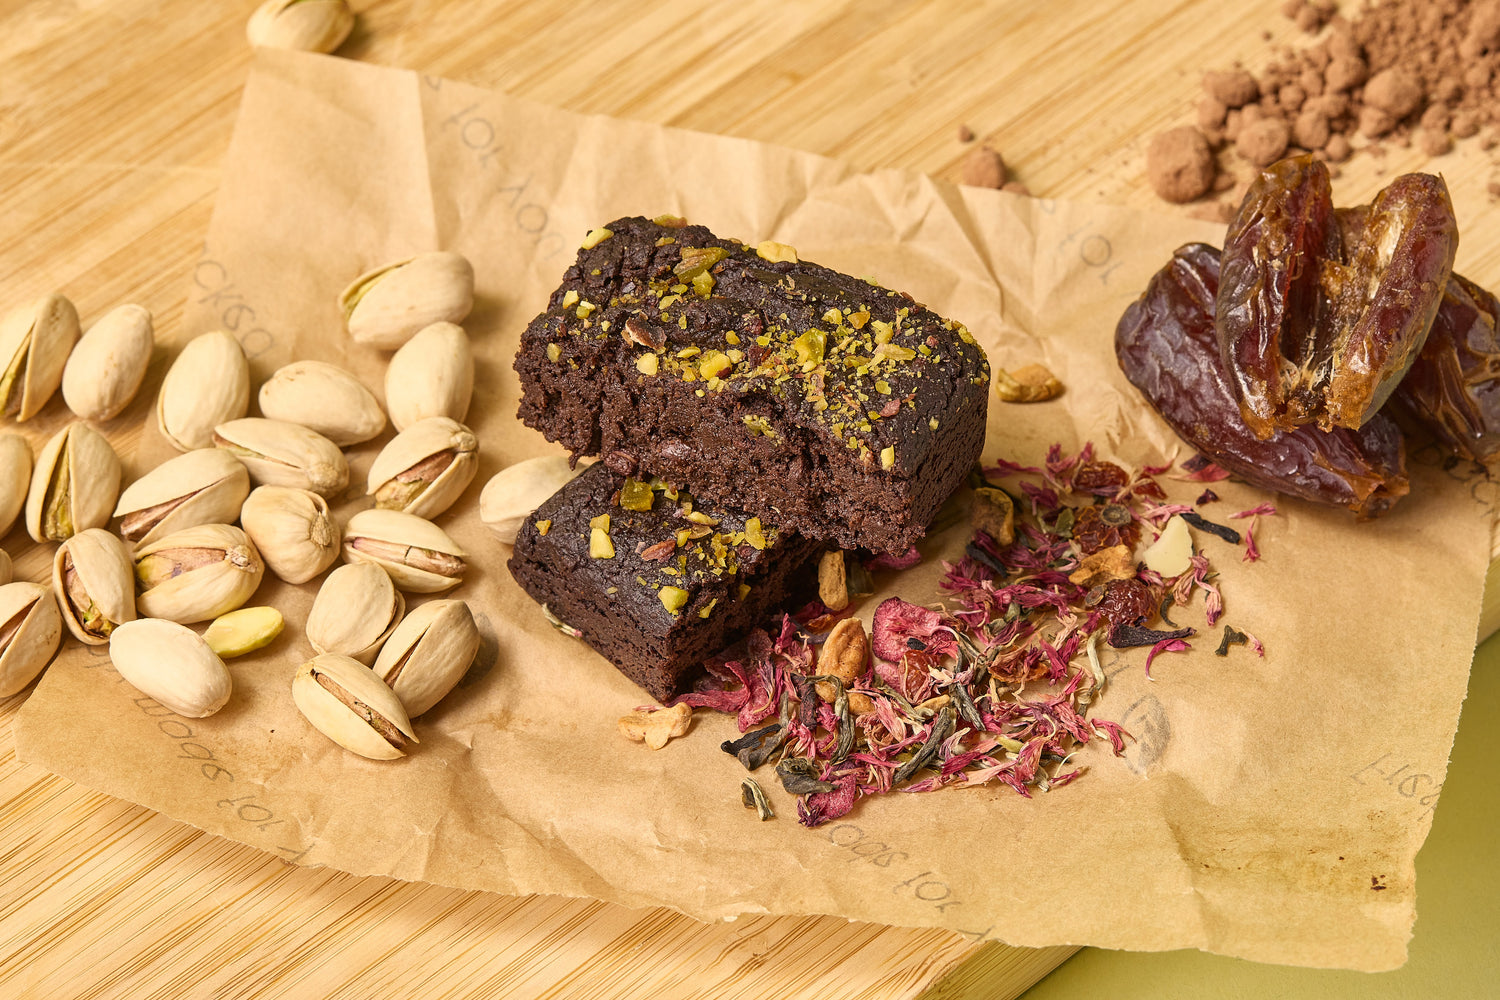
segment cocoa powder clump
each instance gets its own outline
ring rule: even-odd
[[[1157,195],[1166,201],[1177,203],[1193,201],[1209,191],[1213,184],[1215,173],[1215,164],[1212,149],[1203,134],[1192,126],[1183,126],[1160,133],[1151,140],[1147,150],[1147,177]]]
[[[1207,158],[1194,151],[1192,163],[1215,163],[1214,152],[1226,144],[1234,152],[1215,168],[1232,170],[1235,162],[1258,166],[1294,151],[1311,151],[1333,164],[1358,156],[1382,157],[1384,147],[1415,147],[1433,158],[1451,151],[1455,141],[1475,139],[1486,152],[1497,148],[1500,116],[1500,0],[1346,0],[1341,8],[1332,0],[1284,0],[1279,11],[1309,35],[1299,46],[1276,46],[1263,66],[1208,67],[1203,74],[1194,132],[1209,145]],[[1186,188],[1161,182],[1148,150],[1148,175],[1163,199]],[[1225,190],[1215,177],[1202,190]]]

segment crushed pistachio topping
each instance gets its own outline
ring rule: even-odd
[[[894,468],[896,459],[894,446],[887,446],[881,451],[880,456],[882,469],[889,470]]]
[[[763,531],[759,517],[753,517],[746,521],[744,532],[746,540],[757,550],[764,550],[768,544]]]
[[[591,230],[585,237],[581,245],[581,249],[591,249],[614,235],[613,231],[607,228],[601,227]]]
[[[551,519],[543,519],[535,522],[535,526],[540,536],[546,536],[552,524]]]
[[[770,240],[766,240],[758,244],[755,249],[758,256],[770,262],[786,262],[797,263],[799,259],[794,248],[786,244]]]
[[[643,512],[651,511],[654,500],[655,494],[649,485],[639,480],[632,478],[627,478],[621,489],[619,502],[621,507],[626,509]]]
[[[590,558],[601,559],[609,559],[615,557],[615,550],[611,539],[606,530],[596,526],[591,528],[589,547]]]
[[[555,363],[559,361],[561,356],[561,349],[559,345],[555,343],[549,343],[546,350],[549,361]]]
[[[569,289],[564,295],[561,305],[565,309],[569,309],[575,306],[579,301],[579,296],[576,290]]]
[[[687,590],[674,586],[664,586],[658,591],[658,595],[664,608],[676,616],[686,604],[690,595]]]
[[[652,376],[657,375],[659,368],[659,359],[657,355],[653,353],[647,353],[638,357],[636,361],[636,367],[639,372],[645,375]]]

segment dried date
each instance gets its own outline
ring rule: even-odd
[[[1449,280],[1442,301],[1422,351],[1392,398],[1399,406],[1429,428],[1440,441],[1462,457],[1487,463],[1500,458],[1500,298],[1455,273]]]
[[[1115,349],[1124,374],[1183,440],[1218,464],[1252,484],[1317,502],[1348,507],[1362,519],[1380,515],[1408,491],[1402,434],[1391,419],[1379,413],[1358,430],[1338,428],[1328,432],[1305,426],[1259,439],[1242,419],[1233,384],[1219,353],[1214,328],[1214,302],[1219,290],[1220,252],[1207,244],[1190,244],[1177,250],[1168,265],[1154,276],[1142,296],[1127,309],[1116,328]]]
[[[1252,184],[1226,236],[1215,318],[1219,354],[1232,382],[1244,422],[1258,438],[1312,423],[1324,429],[1362,427],[1376,415],[1417,357],[1441,301],[1457,248],[1457,226],[1445,183],[1435,175],[1409,174],[1397,178],[1368,205],[1356,210],[1335,212],[1327,166],[1309,155],[1281,160],[1263,171]]]

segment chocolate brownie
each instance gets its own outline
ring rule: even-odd
[[[525,591],[654,697],[662,702],[688,689],[707,658],[724,649],[789,600],[807,592],[822,545],[733,510],[703,505],[661,483],[614,476],[604,464],[595,464],[554,494],[521,526],[508,567]]]
[[[768,242],[753,248],[675,219],[653,220],[624,218],[592,232],[544,311],[526,328],[515,363],[522,387],[520,419],[579,455],[599,454],[620,474],[643,470],[693,490],[707,500],[761,513],[790,531],[850,548],[901,552],[920,536],[945,499],[964,479],[983,446],[990,372],[984,352],[962,324],[943,319],[904,294],[797,259],[791,248]]]

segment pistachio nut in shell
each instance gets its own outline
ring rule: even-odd
[[[88,645],[101,645],[107,642],[112,631],[120,625],[135,619],[136,612],[133,564],[123,542],[113,534],[100,527],[80,532],[63,542],[54,555],[52,582],[53,592],[65,625],[76,638]]]
[[[343,556],[347,562],[368,562],[379,566],[390,575],[397,588],[417,593],[434,593],[449,589],[461,582],[466,569],[466,553],[440,528],[431,522],[415,515],[377,508],[359,512],[350,519],[344,531]]]
[[[374,673],[392,688],[412,718],[420,716],[435,705],[454,688],[467,672],[480,646],[480,635],[468,605],[460,600],[434,600],[419,606],[404,618],[385,643],[373,666]]]
[[[177,530],[202,524],[229,523],[235,521],[250,490],[248,469],[234,456],[219,448],[201,448],[172,457],[124,489],[114,511],[114,516],[121,519],[119,529],[122,538],[140,545],[146,545]]]
[[[409,341],[419,330],[438,322],[460,323],[470,312],[473,302],[474,272],[467,259],[454,252],[438,251],[423,254],[366,272],[347,287],[339,297],[347,331],[357,343],[393,351]]]
[[[318,653],[336,653],[349,656],[367,665],[374,661],[383,644],[403,617],[405,610],[405,599],[386,572],[375,564],[346,564],[331,572],[319,590],[307,618],[306,633],[309,642]]]
[[[246,37],[252,46],[330,54],[346,39],[353,27],[354,15],[346,0],[266,0],[253,13],[246,26]]]
[[[259,585],[265,568],[256,549],[242,530],[229,524],[210,524],[181,529],[136,550],[137,615],[188,624],[209,620],[245,605]]]
[[[513,544],[522,523],[545,501],[569,482],[586,467],[581,461],[576,468],[570,467],[568,456],[550,455],[525,460],[502,469],[487,482],[480,496],[480,519],[505,544]]]
[[[39,412],[59,386],[69,355],[80,334],[78,314],[73,304],[61,294],[52,293],[13,311],[0,320],[0,415],[11,416],[18,421],[26,421]]]
[[[48,588],[29,582],[14,582],[0,586],[0,697],[8,697],[22,690],[43,671],[55,653],[61,640],[63,626],[56,602]]]
[[[468,336],[460,326],[449,322],[438,322],[423,328],[392,356],[385,377],[386,408],[392,423],[399,432],[425,418],[443,416],[459,421],[465,420],[471,402],[474,379],[474,360]]]
[[[258,401],[262,416],[304,426],[322,435],[342,447],[367,441],[377,436],[385,429],[386,417],[374,395],[353,374],[338,366],[318,361],[303,360],[290,363],[277,370],[259,389]]]
[[[25,506],[33,465],[32,451],[26,439],[19,434],[9,432],[0,434],[0,538],[6,535]]]
[[[109,650],[111,661],[121,677],[142,693],[179,715],[190,718],[202,718],[217,713],[228,701],[232,692],[232,679],[227,667],[196,632],[180,624],[155,618],[144,618],[121,625],[110,635]]]
[[[267,485],[258,487],[249,495],[240,511],[240,523],[268,567],[279,579],[292,584],[305,583],[322,573],[339,557],[341,533],[325,499],[310,491],[293,487]]]
[[[194,338],[182,350],[167,372],[157,398],[156,415],[159,428],[168,441],[180,451],[211,447],[214,428],[218,425],[244,416],[248,409],[250,394],[250,375],[248,362],[238,341],[226,331],[213,331]]]
[[[301,666],[292,680],[293,702],[313,726],[340,746],[370,759],[394,759],[404,756],[407,748],[418,742],[407,714],[396,695],[365,665],[349,657],[336,654],[320,654]]]
[[[13,581],[13,567],[11,557],[2,549],[0,549],[0,586],[6,585]]]
[[[368,477],[368,493],[375,497],[377,507],[402,511],[430,519],[447,510],[463,493],[474,479],[478,464],[478,443],[473,431],[449,417],[432,417],[414,424],[394,437],[375,458]]]
[[[66,426],[47,442],[37,456],[27,496],[25,514],[27,531],[35,542],[61,541],[80,531],[107,525],[119,494],[121,467],[117,454],[106,439],[86,423],[76,421]]]
[[[70,355],[63,373],[61,387],[64,400],[71,411],[81,418],[103,421],[113,419],[133,401],[146,373],[155,346],[151,313],[140,305],[128,304],[117,307],[98,320],[80,339]]]
[[[245,464],[253,481],[259,485],[280,485],[307,489],[325,497],[335,496],[347,487],[349,474],[347,462],[339,447],[321,434],[297,424],[266,418],[246,417],[219,425],[214,429],[212,438],[215,446],[227,450]]]

